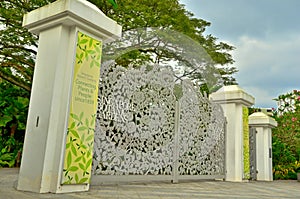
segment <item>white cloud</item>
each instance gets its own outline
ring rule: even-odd
[[[237,49],[233,55],[236,62],[235,66],[239,69],[239,73],[236,76],[239,84],[244,88],[250,89],[255,97],[258,99],[256,104],[259,106],[274,106],[272,99],[283,93],[289,92],[293,89],[299,88],[300,60],[300,35],[293,35],[283,35],[279,38],[265,39],[264,40],[252,37],[244,36],[240,37],[236,44]]]
[[[263,107],[270,107],[274,106],[273,98],[296,89],[300,89],[299,79],[300,73],[300,25],[299,21],[300,15],[299,9],[300,5],[300,0],[290,0],[286,1],[278,0],[211,0],[181,0],[179,1],[187,5],[187,9],[191,10],[198,17],[209,21],[212,23],[205,33],[210,33],[221,40],[231,44],[237,48],[232,54],[237,63],[233,64],[240,70],[236,76],[237,80],[241,87],[250,92],[256,99],[256,106]]]
[[[255,97],[255,103],[254,107],[263,108],[276,108],[277,106],[277,104],[275,100],[274,99],[278,97],[276,96],[274,96],[270,90],[260,89],[262,88],[256,87],[243,87],[244,90],[248,93],[254,97]]]

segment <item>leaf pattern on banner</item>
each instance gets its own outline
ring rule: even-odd
[[[78,115],[72,113],[70,114],[71,118],[69,124],[68,130],[67,132],[68,138],[66,146],[66,158],[64,166],[63,173],[65,180],[62,184],[74,184],[72,183],[81,184],[88,183],[90,172],[92,164],[92,154],[94,139],[94,127],[95,115],[88,117],[84,117],[84,113],[82,112]]]
[[[97,110],[96,103],[87,103],[76,99],[82,98],[92,102],[97,101],[98,91],[98,83],[100,71],[100,67],[102,48],[102,42],[80,32],[78,32],[77,39],[76,54],[76,58],[74,66],[73,84],[71,101],[70,104],[70,112],[68,122],[64,163],[63,168],[62,184],[82,184],[89,183],[90,177],[94,139],[96,112]],[[87,84],[96,86],[94,88],[84,88],[90,90],[83,98],[80,93],[78,80],[82,83],[83,87]]]
[[[77,47],[79,50],[76,51],[76,60],[79,65],[81,63],[85,60],[91,60],[90,63],[90,68],[96,67],[100,68],[100,62],[102,50],[102,44],[98,41],[84,34],[79,32],[78,34],[78,38]]]

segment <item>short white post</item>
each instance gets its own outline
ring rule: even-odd
[[[257,133],[256,134],[256,167],[258,172],[257,175],[257,180],[266,181],[273,181],[272,166],[272,128],[276,127],[277,126],[277,122],[272,118],[265,114],[261,112],[257,112],[252,114],[249,116],[249,126],[255,128]]]
[[[56,193],[82,191],[87,191],[89,187],[93,140],[95,119],[92,115],[96,110],[97,105],[98,87],[102,43],[121,36],[121,27],[114,21],[107,17],[94,5],[84,0],[58,0],[53,3],[33,11],[24,16],[23,24],[30,32],[39,35],[39,44],[34,74],[22,159],[17,189],[41,193],[51,192]]]
[[[216,92],[210,95],[211,100],[221,105],[223,109],[225,116],[227,120],[226,135],[226,143],[225,168],[226,168],[225,179],[227,181],[234,181],[238,182],[243,180],[243,173],[244,168],[243,164],[243,105],[248,107],[254,104],[254,97],[248,94],[237,85],[232,85],[230,86],[225,86],[220,89]]]

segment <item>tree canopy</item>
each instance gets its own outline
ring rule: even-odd
[[[117,1],[117,6],[112,5],[108,0],[88,0],[97,6],[109,17],[115,20],[123,27],[123,31],[129,31],[141,28],[154,27],[160,29],[169,29],[186,35],[196,42],[200,44],[214,61],[214,65],[219,65],[218,70],[225,84],[232,84],[236,83],[232,75],[238,71],[235,67],[229,67],[234,61],[230,53],[234,47],[222,42],[218,42],[217,38],[211,35],[203,34],[210,23],[202,19],[195,18],[192,13],[186,10],[184,5],[180,4],[178,0],[149,0],[127,0]],[[0,77],[30,92],[38,43],[38,37],[28,32],[22,25],[22,18],[24,14],[30,11],[54,1],[54,0],[5,0],[0,2]],[[133,51],[128,53],[123,60],[134,60],[139,58],[152,60],[150,55],[149,57],[149,52],[157,50],[149,47],[141,49],[138,48]],[[175,58],[176,54],[161,50],[156,52],[156,59],[154,61],[170,60]],[[201,78],[195,74],[193,78]],[[190,68],[189,73],[194,71]]]

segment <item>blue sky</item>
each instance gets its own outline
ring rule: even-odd
[[[233,64],[239,71],[236,76],[238,83],[243,89],[256,98],[255,107],[276,107],[276,102],[272,99],[280,95],[291,91],[295,89],[300,90],[300,27],[300,0],[180,0],[181,3],[186,5],[186,9],[194,13],[196,17],[211,22],[211,26],[207,29],[206,34],[211,34],[223,41],[236,47],[232,54],[236,62]]]

